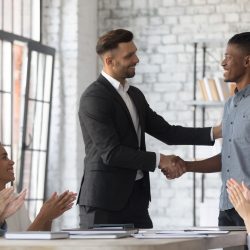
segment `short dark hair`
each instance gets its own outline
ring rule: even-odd
[[[127,30],[123,29],[115,29],[117,30],[112,30],[101,36],[98,40],[96,47],[96,51],[98,55],[101,55],[106,52],[110,50],[114,49],[118,47],[119,43],[126,42],[124,43],[129,42],[133,40],[133,33]]]
[[[233,44],[237,45],[248,54],[250,54],[250,32],[245,32],[237,34],[236,34],[232,37],[229,39],[228,44]]]

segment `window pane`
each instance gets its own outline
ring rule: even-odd
[[[12,69],[12,47],[10,42],[3,41],[3,60],[2,58],[3,66],[3,85],[2,90],[5,91],[9,92],[11,91],[11,87]]]
[[[31,24],[30,20],[31,10],[30,11],[31,0],[22,0],[23,2],[23,17],[22,15],[23,23],[23,32],[22,36],[26,37],[31,38]]]
[[[31,168],[32,156],[32,152],[27,150],[24,153],[24,157],[23,174],[23,188],[27,188],[29,192],[27,197],[30,197],[30,190],[31,192],[30,186],[30,182],[31,176],[30,178],[31,172]]]
[[[8,0],[3,0],[4,12],[3,11],[4,15],[4,20],[3,22],[4,30],[8,32],[12,32],[12,1]]]
[[[38,178],[37,179],[37,187],[36,198],[42,199],[44,196],[45,177],[46,163],[46,153],[42,152],[40,152],[39,157],[37,164],[38,169],[37,174]]]
[[[2,89],[3,87],[3,42],[4,41],[0,40],[0,91],[4,90]]]
[[[25,143],[28,147],[29,149],[42,150],[47,150],[47,144],[49,116],[49,111],[50,105],[47,103],[38,102],[31,100],[30,100],[28,104],[28,117],[26,127],[27,125],[26,135],[26,139]]]
[[[48,55],[47,57],[46,55],[46,63],[45,74],[45,78],[44,95],[44,100],[50,102],[51,87],[52,79],[52,64],[53,60],[52,56]]]
[[[32,14],[31,18],[32,26],[32,36],[31,38],[35,40],[40,41],[40,0],[33,0],[32,3],[32,10],[31,14]]]
[[[36,41],[40,41],[40,0],[0,0],[0,29],[8,32],[23,36],[27,38],[33,39]]]
[[[3,29],[3,25],[2,20],[3,16],[1,14],[0,16],[0,29],[4,30]],[[0,13],[3,13],[2,8],[3,10],[3,4],[2,6],[3,2],[1,0],[0,3]]]
[[[10,145],[11,145],[11,125],[12,127],[11,120],[11,114],[12,116],[11,107],[11,94],[1,94],[0,97],[0,102],[1,120],[0,140],[3,144]]]
[[[38,71],[37,88],[37,94],[36,99],[41,100],[45,99],[43,98],[44,94],[44,79],[45,63],[45,55],[40,53],[39,52],[38,61]]]
[[[41,136],[42,122],[42,103],[35,102],[34,117],[34,122],[33,135],[33,139],[32,148],[35,149],[40,149]]]
[[[22,145],[23,127],[22,129],[24,114],[24,102],[25,104],[24,94],[26,83],[23,79],[27,73],[27,65],[26,61],[27,53],[27,48],[25,44],[18,42],[14,42],[13,51],[13,71],[14,69],[13,78],[14,76],[13,83],[13,120],[12,143],[12,149],[13,155],[12,159],[14,160],[15,164],[16,182],[18,186],[20,177],[20,164]]]
[[[48,103],[44,103],[43,106],[42,119],[42,123],[41,140],[40,149],[45,150],[47,150],[47,144],[48,134],[49,118],[49,111],[50,105]]]
[[[26,134],[25,143],[26,147],[30,149],[31,148],[33,147],[33,140],[34,124],[35,108],[36,108],[35,105],[36,103],[33,101],[29,101],[28,104],[26,127]]]
[[[38,53],[33,51],[32,50],[31,56],[31,60],[30,77],[29,94],[29,98],[36,99],[37,84],[38,72]]]
[[[2,14],[1,16],[0,14],[0,29],[3,30],[3,19],[2,21],[3,17]],[[3,13],[3,3],[4,2],[0,1],[0,13]]]
[[[32,151],[32,162],[30,172],[31,170],[30,177],[30,195],[29,197],[33,199],[38,198],[40,198],[37,195],[37,187],[39,179],[40,178],[38,174],[39,162],[39,152]]]
[[[40,210],[40,208],[41,208],[43,204],[43,200],[31,200],[33,199],[29,200],[28,198],[27,202],[28,200],[27,208],[28,206],[29,215],[32,222]]]
[[[30,150],[25,152],[24,177],[24,181],[23,186],[28,189],[29,193],[28,194],[28,199],[36,200],[37,199],[41,199],[42,200],[44,196],[44,187],[45,177],[46,157],[46,153],[44,152]]]
[[[12,0],[13,2],[13,33],[19,35],[23,34],[22,33],[21,24],[22,26],[22,20],[21,15],[22,11],[21,7],[22,9],[22,1],[18,0]]]

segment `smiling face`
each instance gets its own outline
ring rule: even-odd
[[[8,155],[6,151],[2,145],[0,145],[0,187],[4,187],[8,182],[16,180],[15,179],[13,168],[14,163],[12,160],[8,159]]]
[[[247,76],[247,62],[248,58],[246,53],[241,49],[240,49],[238,45],[234,44],[228,44],[226,49],[225,56],[225,57],[221,64],[224,70],[224,80],[227,82],[234,82],[238,84],[244,81]]]
[[[105,61],[108,73],[114,78],[118,80],[119,82],[124,83],[125,79],[134,77],[135,73],[135,69],[136,65],[139,61],[139,60],[136,54],[137,49],[134,43],[131,41],[132,42],[120,43],[117,48],[112,50],[106,58]]]

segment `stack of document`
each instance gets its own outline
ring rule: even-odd
[[[246,231],[246,227],[244,226],[220,226],[218,227],[191,227],[186,229],[186,230],[199,231],[215,231],[213,232],[222,231]]]
[[[127,223],[123,224],[94,224],[92,228],[89,229],[117,229],[115,230],[119,229],[123,229],[126,230],[130,229],[134,229],[134,224],[130,223]]]
[[[5,238],[8,239],[16,239],[29,240],[33,239],[34,240],[53,239],[62,239],[69,238],[69,233],[65,232],[61,232],[41,231],[26,231],[22,232],[6,232],[5,234]]]
[[[133,237],[140,239],[150,238],[148,239],[157,238],[200,238],[213,237],[217,235],[230,233],[226,230],[218,230],[220,229],[214,230],[210,230],[202,229],[204,230],[199,229],[197,230],[189,229],[185,229],[183,230],[153,230],[143,231],[139,231],[139,233],[133,235]]]
[[[138,229],[113,229],[100,228],[96,229],[90,229],[86,230],[78,229],[64,229],[65,232],[69,233],[69,237],[73,239],[98,239],[113,239],[120,238],[129,237],[133,234],[137,233],[138,231]]]

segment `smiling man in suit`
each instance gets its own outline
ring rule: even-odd
[[[86,154],[84,162],[84,173],[78,199],[80,207],[80,228],[89,228],[96,224],[105,223],[109,224],[132,223],[139,228],[152,228],[152,222],[148,213],[150,194],[149,171],[154,171],[158,166],[169,177],[174,178],[183,174],[185,169],[177,156],[168,156],[146,151],[145,140],[145,132],[167,144],[192,145],[213,145],[213,135],[216,139],[220,133],[220,128],[186,128],[179,126],[172,126],[150,108],[143,94],[138,88],[129,85],[126,79],[134,77],[135,73],[135,68],[139,61],[136,54],[137,49],[133,41],[133,35],[129,30],[120,29],[111,31],[100,37],[97,43],[96,50],[103,63],[103,69],[98,79],[89,86],[81,96],[79,111],[79,116],[85,147]]]

